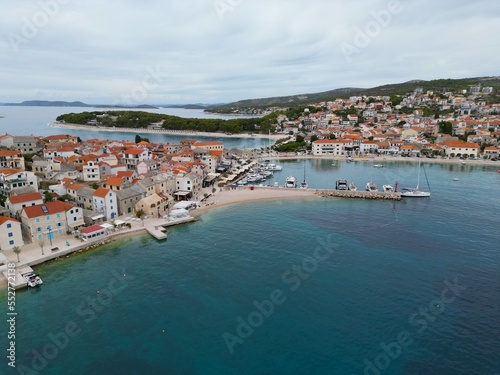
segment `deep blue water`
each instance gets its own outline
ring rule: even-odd
[[[499,239],[500,175],[494,167],[425,165],[433,193],[429,199],[409,199],[398,202],[321,198],[269,201],[228,206],[204,214],[199,222],[170,229],[167,242],[158,242],[146,236],[123,239],[96,250],[38,267],[45,283],[39,290],[24,290],[17,293],[17,364],[45,366],[41,374],[393,374],[500,374],[500,264]],[[340,176],[361,184],[372,178],[381,183],[399,181],[407,185],[416,184],[416,165],[387,162],[387,168],[375,169],[369,164],[340,163],[334,170],[331,163],[312,161],[307,163],[308,182],[316,187],[325,187]],[[282,175],[303,173],[303,162],[286,162]],[[32,363],[37,351],[54,359]],[[55,352],[50,337],[57,337],[62,348]],[[64,341],[63,330],[76,334]],[[263,307],[267,316],[259,313],[256,304]],[[2,313],[7,301],[1,296]]]
[[[104,139],[125,140],[134,140],[137,133],[147,137],[151,142],[160,143],[179,143],[180,140],[186,139],[187,135],[154,134],[150,133],[108,132],[81,130],[75,129],[60,129],[47,126],[50,122],[55,121],[58,116],[65,113],[80,113],[85,111],[106,110],[101,108],[65,107],[31,107],[9,106],[0,106],[0,115],[5,117],[0,119],[0,134],[8,133],[12,135],[28,135],[32,134],[41,136],[45,136],[55,134],[66,134],[78,136],[83,140],[94,138]],[[268,146],[270,140],[258,138],[244,138],[194,137],[204,140],[217,140],[223,142],[226,148],[230,149],[234,147],[243,148],[258,148]],[[159,109],[145,109],[144,111],[155,113],[163,113],[181,117],[204,118],[221,118],[226,119],[235,118],[233,116],[204,113],[203,110],[191,110],[179,108],[161,108]]]

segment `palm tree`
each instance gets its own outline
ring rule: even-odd
[[[13,250],[14,253],[16,253],[18,261],[19,262],[20,262],[19,255],[21,251],[21,248],[18,246],[14,246],[12,250]]]
[[[42,255],[44,255],[44,250],[43,252],[44,245],[45,243],[43,238],[42,238],[38,241],[40,242],[38,242],[42,252]]]

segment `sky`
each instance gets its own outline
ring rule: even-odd
[[[151,104],[224,103],[240,100],[318,92],[345,87],[370,87],[419,79],[463,78],[500,75],[500,52],[497,39],[500,34],[500,3],[489,0],[389,0],[139,0],[38,0],[34,1],[0,0],[0,102],[19,102],[25,100],[50,100],[81,101],[91,104],[113,104],[128,105]]]

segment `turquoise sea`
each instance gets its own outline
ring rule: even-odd
[[[40,288],[17,292],[17,370],[8,369],[4,357],[0,373],[51,374],[247,374],[257,375],[314,374],[426,374],[500,374],[500,259],[499,242],[500,174],[495,166],[425,164],[433,195],[427,199],[407,199],[399,202],[319,198],[257,202],[228,206],[203,214],[200,221],[170,229],[168,241],[158,242],[146,235],[119,240],[96,250],[37,267],[45,283]],[[337,163],[313,160],[305,163],[308,183],[314,187],[331,187],[339,176],[362,185],[371,178],[379,184],[397,182],[410,186],[416,183],[416,164],[385,161],[386,168],[374,169],[370,163]],[[288,161],[274,178],[281,182],[290,173],[302,178],[304,162]],[[0,299],[1,312],[5,311],[6,297],[4,292]],[[4,320],[2,332],[8,327]]]
[[[123,132],[93,131],[74,129],[69,129],[49,127],[48,124],[56,120],[59,115],[67,113],[79,113],[87,111],[105,111],[105,108],[81,107],[44,107],[0,106],[0,119],[0,134],[8,133],[12,135],[29,135],[46,136],[56,134],[66,134],[78,136],[83,140],[95,138],[103,139],[124,140],[134,140],[136,133]],[[205,113],[203,110],[197,109],[169,108],[159,108],[157,109],[144,109],[143,111],[155,113],[162,113],[175,116],[193,118],[217,118],[228,119],[235,118],[234,116]],[[230,149],[234,147],[243,148],[257,148],[269,146],[269,140],[262,138],[254,138],[246,139],[242,138],[212,137],[195,137],[201,140],[217,140],[223,142],[226,148]],[[173,143],[178,144],[180,140],[186,139],[187,135],[178,135],[147,133],[136,132],[146,137],[152,142],[159,143]]]

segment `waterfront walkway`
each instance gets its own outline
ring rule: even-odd
[[[192,217],[188,217],[176,220],[169,220],[162,218],[152,218],[136,221],[126,221],[127,217],[119,217],[115,220],[120,220],[125,221],[131,224],[131,228],[126,227],[111,231],[107,234],[96,238],[91,241],[84,241],[71,235],[65,235],[61,237],[53,238],[52,243],[46,242],[42,250],[38,242],[22,245],[19,257],[19,263],[15,253],[11,250],[1,251],[6,256],[8,263],[15,263],[19,274],[23,268],[40,264],[62,256],[69,257],[69,254],[97,247],[108,242],[112,239],[121,236],[143,233],[148,233],[148,229],[152,229],[156,233],[160,227],[166,227],[195,221],[196,219]],[[7,280],[4,274],[0,272],[0,287],[5,287],[7,284]]]

